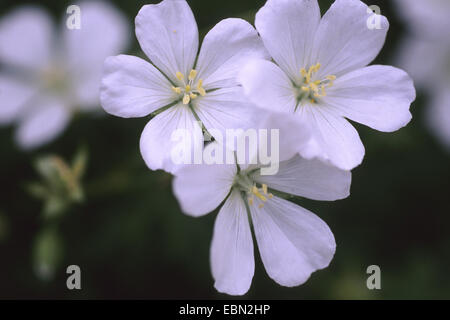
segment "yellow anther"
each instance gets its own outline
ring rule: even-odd
[[[254,201],[253,197],[249,197],[248,200],[248,202],[250,206],[253,205]]]
[[[190,100],[191,100],[189,95],[185,94],[183,98],[183,101],[182,101],[184,105],[185,105],[189,104]]]
[[[253,186],[252,191],[253,194],[261,200],[265,202],[266,200],[267,202],[267,198],[261,194],[256,186]]]
[[[187,92],[191,91],[191,86],[190,85],[186,85],[185,90]]]
[[[309,92],[310,90],[310,88],[305,86],[302,86],[301,89],[302,91]]]
[[[273,194],[269,193],[268,196],[269,199],[272,199],[273,198]]]
[[[190,97],[192,101],[194,99],[197,98],[197,95],[193,93],[190,93]]]
[[[184,79],[184,75],[180,72],[178,71],[176,74],[177,79],[181,81],[182,80]]]
[[[266,195],[268,194],[268,188],[266,184],[262,184],[263,193]]]
[[[326,79],[331,80],[329,81],[333,81],[336,80],[336,76],[334,75],[328,75],[327,77],[326,75]]]
[[[175,93],[180,94],[181,94],[181,88],[179,87],[173,87],[172,85],[172,89]]]
[[[194,80],[197,74],[197,71],[194,69],[193,68],[190,72],[188,79],[191,81]]]
[[[306,77],[307,73],[305,68],[302,68],[300,71],[300,72],[302,76],[302,77]]]
[[[261,202],[258,206],[259,209],[263,208],[264,206],[263,202],[262,204]]]
[[[201,94],[199,95],[204,96],[206,95],[206,92],[204,88],[202,87],[198,88],[197,87],[197,91]]]

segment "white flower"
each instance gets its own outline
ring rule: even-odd
[[[450,151],[450,54],[450,22],[448,18],[450,14],[450,1],[444,0],[419,0],[413,1],[397,0],[399,12],[403,17],[411,32],[402,41],[396,61],[399,66],[407,70],[417,84],[429,92],[429,102],[425,111],[427,122],[430,129]]]
[[[65,19],[61,26],[62,34],[56,36],[52,21],[45,11],[36,7],[21,7],[0,20],[0,62],[4,67],[0,73],[0,124],[17,123],[16,140],[20,147],[27,149],[38,147],[53,140],[65,129],[73,113],[78,110],[91,110],[99,104],[98,100],[103,61],[109,55],[116,54],[125,48],[128,36],[128,27],[124,18],[117,10],[104,2],[91,1],[80,3],[82,25],[80,29],[68,30]]]
[[[146,116],[150,114],[157,114],[146,126],[142,135],[140,144],[142,156],[150,169],[158,169],[173,170],[173,164],[168,160],[174,144],[171,140],[171,134],[178,129],[193,131],[199,119],[205,127],[220,130],[251,127],[252,121],[251,109],[235,79],[236,74],[246,60],[252,58],[265,58],[267,54],[261,41],[253,27],[242,19],[226,19],[220,22],[205,36],[197,59],[199,42],[197,25],[189,5],[183,0],[165,0],[156,5],[147,5],[142,8],[136,18],[136,34],[141,47],[152,63],[149,63],[137,57],[123,55],[109,58],[105,63],[105,72],[102,84],[101,99],[104,109],[111,114],[125,118]],[[201,136],[201,140],[193,143],[204,144]]]
[[[333,257],[336,245],[333,234],[325,223],[314,214],[299,206],[272,194],[278,191],[316,200],[329,201],[346,198],[349,194],[351,174],[316,160],[307,160],[298,156],[293,141],[306,146],[309,137],[302,128],[293,133],[290,127],[294,122],[287,119],[280,128],[281,153],[288,159],[279,163],[279,172],[275,175],[261,175],[261,165],[198,165],[186,166],[178,169],[173,184],[174,192],[180,203],[183,212],[196,217],[207,214],[217,208],[224,201],[216,219],[211,247],[211,267],[216,289],[221,292],[234,295],[246,294],[250,286],[254,272],[254,255],[253,242],[248,217],[250,216],[262,261],[269,276],[278,283],[285,286],[295,286],[304,283],[314,271],[327,267]]]
[[[380,29],[370,29],[367,24],[372,14],[367,12],[368,7],[359,0],[337,0],[321,19],[317,0],[269,0],[256,15],[256,27],[266,47],[276,63],[261,60],[249,63],[240,74],[240,80],[249,99],[260,107],[292,114],[303,119],[311,125],[314,142],[313,146],[320,156],[342,169],[349,170],[360,164],[364,156],[364,147],[356,130],[345,118],[364,124],[379,131],[392,132],[406,125],[411,119],[409,108],[411,103],[415,98],[415,91],[411,80],[407,74],[401,70],[388,66],[377,65],[366,67],[377,55],[383,46],[388,28],[388,23],[385,17],[380,16]]]

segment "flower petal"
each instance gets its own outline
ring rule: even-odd
[[[301,107],[301,109],[296,112],[306,123],[310,124],[311,132],[314,144],[318,149],[316,156],[322,160],[329,161],[334,165],[343,170],[350,170],[361,164],[365,152],[364,147],[355,128],[344,118],[335,114],[332,109],[316,104],[314,105],[306,105]]]
[[[255,128],[258,121],[257,111],[245,98],[242,88],[235,86],[237,87],[226,88],[215,90],[206,94],[206,96],[197,98],[192,102],[200,119],[207,129],[215,129],[221,131],[225,135],[226,129],[241,129],[245,130],[249,128]]]
[[[320,11],[317,0],[268,0],[264,6],[257,12],[255,23],[257,29],[260,34],[267,49],[275,61],[291,79],[295,79],[300,78],[300,69],[307,64],[315,33],[320,21]]]
[[[14,10],[0,21],[0,62],[23,68],[35,69],[34,70],[43,68],[47,65],[51,58],[52,47],[53,43],[53,26],[52,21],[46,12],[33,6],[26,6]]]
[[[291,159],[280,163],[279,172],[275,175],[255,175],[254,180],[262,184],[266,184],[273,189],[291,194],[315,200],[328,201],[332,201],[346,198],[350,195],[351,176],[351,172],[341,170],[333,166],[328,165],[317,159],[308,160],[296,155]]]
[[[230,18],[221,21],[212,29],[208,32],[203,41],[196,68],[198,72],[197,78],[202,79],[206,90],[210,89],[233,86],[236,85],[236,77],[237,73],[247,60],[258,58],[268,58],[268,55],[261,40],[256,31],[249,23],[244,20],[235,18]]]
[[[278,66],[271,62],[263,60],[253,60],[245,65],[245,66],[239,74],[238,80],[242,84],[245,93],[251,102],[260,107],[273,111],[294,112],[297,103],[295,89],[292,82],[288,77]]]
[[[81,11],[81,29],[68,29],[65,25],[63,37],[65,42],[65,54],[66,58],[65,62],[72,78],[77,101],[80,107],[87,108],[98,107],[99,90],[102,73],[102,65],[105,59],[109,56],[116,55],[126,48],[131,37],[129,25],[121,12],[108,3],[103,1],[83,1],[78,4]],[[63,22],[66,23],[66,17]]]
[[[243,295],[249,290],[254,273],[254,255],[253,242],[245,205],[240,195],[237,191],[233,191],[221,209],[215,221],[213,237],[211,245],[211,267],[213,276],[215,280],[215,288],[220,292],[232,295]]]
[[[50,142],[60,135],[67,126],[70,119],[70,112],[66,105],[63,102],[53,98],[48,97],[44,97],[36,100],[36,103],[28,107],[24,116],[20,121],[16,134],[16,140],[20,147],[26,150],[34,149]]]
[[[326,75],[331,75],[339,76],[348,72],[368,65],[379,53],[384,43],[389,25],[387,19],[383,16],[379,15],[379,25],[380,29],[373,29],[369,28],[371,19],[376,19],[373,12],[361,0],[336,0],[323,17],[317,31],[310,63],[312,64],[321,63],[321,68],[316,75],[318,79],[323,79]]]
[[[104,66],[104,74],[102,82],[100,99],[103,107],[108,113],[121,117],[127,118],[134,117],[143,117],[164,106],[176,101],[177,98],[171,89],[171,85],[167,79],[153,66],[149,63],[137,57],[125,55],[120,55],[106,59]]]
[[[176,163],[173,158],[173,154],[176,150],[177,146],[181,145],[183,152],[193,151],[197,148],[203,149],[203,137],[198,123],[189,107],[180,103],[153,117],[145,127],[140,140],[140,147],[141,153],[148,167],[152,170],[157,170],[162,169],[168,172],[174,172],[181,163]],[[200,134],[193,134],[198,131]],[[180,138],[181,142],[176,139]],[[179,134],[183,135],[181,138]]]
[[[193,67],[198,50],[198,31],[195,19],[189,6],[185,0],[165,0],[160,3],[155,5],[146,5],[141,8],[136,18],[136,34],[141,47],[153,64],[174,81],[177,82],[176,73],[180,72],[187,76]]]
[[[176,171],[173,186],[174,193],[180,203],[182,211],[188,215],[197,216],[204,215],[216,209],[229,193],[231,189],[237,169],[236,165],[216,164],[207,165],[206,163],[201,165],[190,165],[184,166]]]
[[[279,284],[290,287],[300,285],[307,281],[312,272],[327,267],[334,256],[336,246],[333,234],[325,222],[314,214],[303,208],[283,199],[275,197],[267,201],[262,209],[252,204],[250,208],[256,238],[262,261],[269,276]]]
[[[323,98],[323,102],[335,110],[337,114],[366,125],[372,128],[380,131],[389,132],[395,131],[409,123],[412,117],[409,109],[411,104],[415,99],[415,89],[411,78],[402,70],[388,66],[375,65],[353,71],[341,77],[336,80],[334,86],[327,90],[327,96]]]
[[[17,119],[26,104],[32,96],[36,93],[38,89],[22,81],[13,78],[9,76],[4,74],[0,74],[0,99],[1,103],[0,112],[0,124],[9,124]]]

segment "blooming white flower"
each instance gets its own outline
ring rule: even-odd
[[[16,9],[0,21],[0,63],[4,67],[0,73],[0,124],[17,123],[16,140],[20,147],[27,149],[38,147],[55,139],[67,126],[71,116],[76,110],[91,110],[98,107],[98,100],[103,61],[109,55],[116,54],[125,48],[128,41],[128,27],[122,14],[106,2],[90,1],[80,3],[82,25],[80,29],[68,30],[64,21],[61,27],[64,32],[57,36],[51,19],[44,10],[31,6]]]
[[[349,170],[360,164],[364,156],[365,150],[356,130],[345,118],[364,124],[379,131],[392,132],[406,125],[411,119],[409,108],[411,103],[415,98],[415,91],[410,77],[404,71],[388,66],[375,65],[366,67],[377,55],[383,46],[388,28],[388,22],[385,17],[380,16],[380,29],[369,28],[367,24],[372,15],[365,4],[358,0],[336,0],[321,19],[319,5],[316,0],[268,0],[256,15],[256,27],[266,47],[276,63],[260,60],[249,63],[241,72],[239,78],[249,99],[260,107],[291,114],[303,119],[311,125],[314,142],[312,146],[322,157],[342,169]]]
[[[450,22],[448,18],[450,14],[450,2],[445,0],[419,0],[413,1],[397,0],[398,12],[402,15],[410,30],[409,34],[402,41],[396,63],[401,67],[407,70],[417,84],[429,92],[429,103],[425,111],[428,125],[430,129],[450,151],[450,35]]]
[[[122,55],[106,59],[101,92],[101,104],[108,113],[125,118],[146,116],[153,113],[157,115],[145,126],[140,143],[141,153],[149,168],[154,170],[158,169],[173,170],[173,164],[170,160],[170,153],[174,146],[171,136],[176,130],[194,131],[198,119],[205,127],[220,130],[251,127],[252,121],[251,109],[235,79],[236,74],[246,60],[252,58],[266,58],[267,54],[263,45],[254,28],[242,19],[225,19],[218,23],[205,37],[200,51],[197,57],[199,43],[197,26],[192,11],[185,0],[165,0],[156,5],[147,5],[142,8],[136,18],[136,34],[141,47],[152,63],[149,63],[137,57]],[[203,138],[200,134],[199,140],[192,144],[203,144]]]
[[[308,143],[308,130],[305,125],[293,132],[291,126],[298,123],[288,120],[283,121],[282,126],[272,126],[280,129],[280,153],[283,157],[276,175],[262,175],[260,165],[193,165],[180,168],[176,171],[173,187],[183,212],[196,217],[204,215],[216,209],[225,200],[216,219],[211,247],[211,267],[216,289],[221,292],[233,295],[242,295],[248,291],[254,274],[254,256],[253,243],[248,215],[250,216],[262,261],[269,276],[278,283],[285,286],[295,286],[304,283],[314,271],[327,267],[334,255],[336,244],[332,233],[326,223],[309,211],[276,195],[275,191],[296,195],[315,200],[331,201],[348,197],[352,173],[325,164],[317,159],[308,160],[298,156],[295,142],[304,146]]]

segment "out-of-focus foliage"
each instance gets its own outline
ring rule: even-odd
[[[196,219],[183,215],[171,191],[171,175],[161,172],[150,172],[139,154],[139,136],[148,119],[121,119],[106,115],[80,115],[56,142],[32,153],[21,153],[13,143],[12,128],[0,128],[0,178],[0,298],[228,298],[215,291],[209,267],[209,249],[215,213]],[[419,91],[419,99],[412,105],[413,120],[407,127],[395,133],[384,134],[356,125],[367,150],[364,163],[354,171],[351,198],[333,203],[295,200],[321,217],[332,229],[337,242],[337,252],[329,268],[315,273],[305,285],[295,288],[281,287],[269,279],[257,254],[255,276],[252,286],[245,298],[320,298],[359,299],[450,298],[450,222],[448,194],[450,189],[450,169],[449,156],[434,139],[423,124],[425,99]],[[220,19],[239,16],[250,20],[265,1],[219,1],[191,0],[190,4],[196,17],[202,35]],[[389,64],[405,31],[390,1],[372,1],[367,4],[377,4],[390,21],[391,27],[385,47],[375,63]],[[82,291],[66,290],[66,267],[72,264],[79,265],[82,271]],[[369,291],[366,286],[366,267],[373,264],[379,265],[382,273],[382,290]],[[82,181],[72,178],[81,176],[77,169],[84,160],[61,164],[62,159],[72,159],[80,145],[85,145],[90,154]],[[135,0],[112,2],[127,14],[131,23],[144,2]],[[38,2],[59,18],[71,2],[43,0]],[[3,0],[0,4],[0,16],[20,3],[12,0]],[[63,203],[56,203],[53,198],[61,192]],[[320,1],[323,12],[332,1]],[[38,181],[31,189],[38,198],[30,195],[30,181]],[[137,41],[129,53],[139,54]]]

